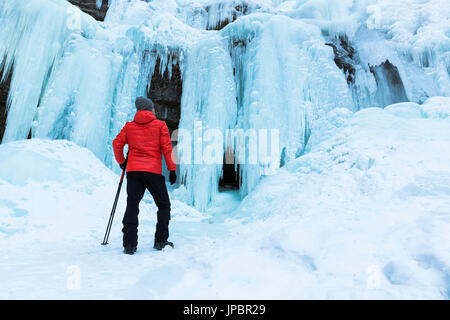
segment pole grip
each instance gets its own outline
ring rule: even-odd
[[[125,171],[126,173],[126,169],[127,168],[123,169],[120,181],[120,183],[122,183],[124,179]],[[127,152],[127,155],[125,160],[126,164],[128,160],[128,153],[130,152]]]
[[[122,183],[124,179],[125,171],[126,173],[126,169],[127,168],[123,169],[120,180],[120,183]]]

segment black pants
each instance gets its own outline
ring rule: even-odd
[[[134,171],[127,173],[127,206],[123,220],[123,245],[137,246],[138,230],[138,222],[139,204],[144,194],[146,189],[148,189],[152,196],[158,208],[155,238],[155,242],[162,242],[167,241],[169,234],[168,228],[170,217],[170,202],[165,182],[164,175],[147,172]]]

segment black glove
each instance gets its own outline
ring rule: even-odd
[[[170,171],[169,180],[171,185],[172,185],[176,182],[177,178],[176,171]]]
[[[125,170],[127,165],[127,160],[129,159],[125,159],[125,161],[121,164],[119,165],[122,170]]]

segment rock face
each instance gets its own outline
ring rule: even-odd
[[[1,143],[3,136],[6,124],[6,119],[7,115],[6,110],[7,100],[11,79],[11,73],[10,75],[5,82],[0,83],[0,143]],[[2,75],[2,71],[0,69],[0,76]]]
[[[103,0],[102,4],[100,8],[97,8],[96,1],[97,0],[68,0],[69,2],[78,7],[83,11],[95,18],[95,19],[100,21],[104,21],[105,16],[108,9],[108,0]]]
[[[159,72],[155,72],[152,78],[150,89],[147,96],[154,102],[158,118],[159,119],[165,121],[168,127],[170,132],[178,128],[180,119],[181,109],[182,83],[181,72],[178,63],[172,66],[172,75],[170,79],[167,69],[162,76]],[[159,69],[160,62],[158,58],[155,68],[155,71]]]
[[[332,47],[335,56],[334,60],[337,66],[343,71],[346,76],[347,83],[350,84],[355,82],[355,68],[354,66],[358,63],[355,58],[355,51],[345,36],[340,36],[336,38],[325,44]]]

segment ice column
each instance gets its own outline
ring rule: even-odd
[[[191,204],[201,210],[205,210],[218,191],[218,184],[222,171],[222,162],[227,142],[225,138],[225,130],[234,126],[236,118],[236,98],[232,64],[226,41],[216,33],[199,41],[187,52],[183,73],[183,92],[181,104],[181,115],[178,146],[180,161],[180,173],[189,193]]]
[[[4,78],[13,65],[13,72],[8,103],[9,108],[6,128],[3,143],[19,139],[23,139],[28,136],[40,97],[42,90],[45,86],[49,74],[55,61],[61,54],[64,40],[70,30],[73,23],[77,23],[77,11],[63,1],[55,0],[49,1],[37,0],[33,1],[21,0],[1,1],[0,6],[0,61],[4,61],[5,71]]]

